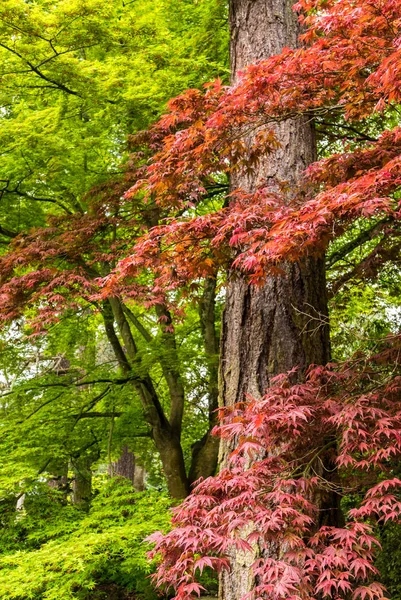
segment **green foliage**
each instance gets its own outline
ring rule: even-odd
[[[398,524],[387,524],[381,532],[380,539],[382,546],[382,550],[379,555],[376,565],[380,572],[382,580],[388,591],[392,600],[400,600],[401,596],[401,580],[400,576],[401,554],[401,526]]]
[[[401,323],[399,269],[389,261],[377,269],[372,263],[377,249],[386,236],[381,226],[384,221],[377,218],[371,219],[359,219],[348,229],[344,235],[334,241],[330,246],[327,258],[328,266],[328,290],[331,297],[330,308],[330,322],[333,356],[336,360],[343,360],[351,357],[353,353],[373,349],[378,340],[389,334],[395,333],[400,329]]]
[[[2,433],[0,440],[0,491],[18,494],[23,489],[29,490],[36,485],[38,475],[52,474],[59,464],[66,464],[82,454],[90,458],[94,464],[104,464],[119,457],[122,446],[127,445],[139,456],[148,474],[148,483],[162,490],[165,484],[159,461],[156,457],[152,440],[148,437],[137,437],[148,432],[139,401],[130,384],[116,385],[109,383],[118,377],[115,361],[104,335],[99,314],[87,314],[64,318],[50,329],[46,336],[27,340],[23,330],[17,331],[13,328],[3,332],[4,348],[1,358],[1,375],[8,383],[4,385],[4,403],[0,410]],[[157,318],[149,311],[143,323],[154,335],[151,342],[146,343],[138,333],[134,333],[143,368],[149,369],[158,387],[158,393],[164,409],[168,414],[170,400],[160,364],[160,358],[170,365],[180,368],[187,397],[187,405],[184,417],[182,441],[187,467],[190,463],[192,444],[203,436],[208,426],[208,382],[204,359],[197,306],[189,305],[185,317],[176,327],[179,366],[176,365],[157,327]],[[92,385],[81,387],[74,385],[82,379],[95,381]],[[98,414],[97,418],[85,417],[89,414]]]
[[[2,204],[0,224],[10,230],[19,231],[41,224],[49,211],[79,212],[85,206],[84,196],[94,185],[106,180],[117,171],[126,151],[127,135],[147,126],[160,113],[168,99],[188,87],[198,87],[215,76],[226,75],[227,47],[226,5],[218,0],[162,0],[137,0],[131,2],[100,0],[65,0],[30,2],[23,0],[2,0],[0,7],[0,76],[2,83],[0,94],[0,141],[1,145],[0,172]]]
[[[228,47],[227,4],[221,0],[137,0],[133,1],[85,0],[28,1],[6,0],[0,3],[0,141],[3,149],[0,158],[0,251],[10,241],[7,231],[24,233],[45,223],[49,216],[64,213],[91,213],[89,190],[120,175],[120,166],[127,156],[127,137],[155,119],[163,110],[168,99],[188,87],[200,87],[215,76],[227,77]],[[147,433],[139,400],[131,385],[96,384],[80,387],[75,384],[81,380],[112,380],[119,376],[118,366],[105,336],[104,324],[94,304],[82,301],[79,312],[67,309],[58,324],[50,328],[46,337],[27,339],[23,320],[1,333],[0,385],[4,400],[0,409],[2,436],[0,442],[0,490],[18,494],[20,487],[30,490],[41,473],[53,473],[55,463],[67,463],[84,453],[94,463],[117,457],[122,444],[144,455],[151,482],[161,487],[160,467],[149,439],[140,436]],[[206,385],[195,309],[178,328],[179,359],[189,403],[183,437],[186,458],[190,457],[192,443],[204,434],[207,424],[205,405]],[[173,359],[165,348],[155,315],[145,314],[139,315],[154,338],[146,345],[138,332],[134,332],[141,364],[135,365],[140,375],[149,371],[155,381],[163,408],[168,412],[170,398],[161,373],[160,358],[171,364]],[[83,247],[81,256],[95,268],[110,270],[114,264],[94,265]],[[99,236],[98,245],[111,243],[111,234],[107,231]],[[85,418],[87,412],[105,413],[105,418]],[[119,237],[133,235],[125,230],[117,232]],[[27,308],[27,318],[35,312],[34,306]],[[58,365],[64,362],[69,366],[64,372]]]
[[[353,286],[345,289],[338,293],[331,303],[331,334],[334,357],[340,361],[348,358],[358,351],[373,350],[378,340],[387,335],[398,331],[401,321],[401,314],[399,300],[391,295],[388,290],[378,283]]]
[[[146,555],[147,547],[144,538],[157,529],[167,530],[169,526],[169,501],[165,496],[152,492],[134,493],[129,483],[122,479],[115,479],[108,483],[95,499],[88,516],[71,506],[61,506],[49,492],[39,488],[26,499],[26,514],[18,520],[8,529],[8,539],[1,538],[0,573],[0,597],[6,600],[46,599],[54,600],[107,598],[110,591],[135,592],[135,597],[150,600],[156,597],[148,577],[153,568]]]

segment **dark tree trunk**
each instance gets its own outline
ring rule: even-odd
[[[78,507],[85,510],[89,510],[90,506],[92,489],[92,472],[91,467],[92,461],[87,457],[81,457],[74,459],[72,466],[74,475],[72,485],[72,503]]]
[[[250,286],[244,278],[233,272],[229,276],[226,304],[222,327],[220,377],[220,397],[223,405],[230,406],[244,398],[246,393],[259,398],[268,386],[272,376],[299,366],[297,378],[301,377],[308,365],[327,363],[330,354],[324,260],[310,258],[299,264],[282,264],[283,276],[269,277],[261,288]],[[232,81],[236,81],[239,72],[247,65],[280,52],[285,47],[296,47],[298,31],[297,17],[292,10],[293,0],[231,0],[230,7]],[[280,144],[278,151],[262,160],[255,173],[242,177],[237,175],[232,182],[233,187],[251,191],[263,181],[268,181],[273,190],[277,190],[281,182],[287,182],[288,199],[294,194],[304,169],[315,159],[315,145],[313,125],[300,117],[273,126]],[[253,554],[236,553],[232,557],[232,571],[222,576],[219,596],[223,600],[238,600],[252,588],[253,582],[250,566],[255,559]],[[223,464],[232,449],[223,442],[221,456]]]
[[[109,476],[114,477],[123,477],[129,480],[132,484],[134,483],[135,465],[135,455],[131,452],[127,446],[123,446],[121,454],[117,461],[113,461],[109,466]]]
[[[151,434],[160,456],[170,495],[174,498],[179,499],[185,498],[189,491],[188,477],[186,473],[183,453],[180,440],[183,398],[178,392],[171,400],[171,409],[170,420],[166,417],[149,373],[145,371],[141,378],[133,382],[133,386],[139,397],[144,411],[144,417],[151,429]],[[123,342],[124,349],[121,345],[116,335],[113,322],[108,321],[106,331],[108,338],[125,373],[130,373],[133,364],[141,372],[141,365],[137,353],[137,348],[122,304],[117,298],[110,298],[108,302],[112,310],[112,317],[116,323]],[[125,362],[119,358],[122,351]],[[171,369],[168,374],[172,376]]]
[[[112,477],[123,477],[129,480],[136,491],[143,491],[145,488],[144,480],[145,476],[145,470],[137,461],[137,459],[133,452],[129,450],[128,446],[124,446],[122,450],[121,455],[117,461],[112,462],[109,468],[109,475]]]

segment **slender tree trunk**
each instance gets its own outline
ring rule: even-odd
[[[222,329],[220,375],[220,399],[223,406],[231,406],[248,394],[258,398],[266,391],[272,376],[299,367],[298,374],[293,378],[300,378],[309,364],[326,364],[330,354],[324,263],[322,259],[309,258],[301,264],[282,264],[283,276],[269,277],[262,287],[252,287],[237,273],[230,273]],[[240,71],[247,65],[280,52],[285,47],[296,47],[298,31],[297,17],[292,10],[293,0],[231,0],[230,8],[232,80],[234,84]],[[300,180],[301,173],[315,158],[315,143],[313,126],[302,118],[281,123],[275,126],[276,135],[281,145],[278,151],[262,160],[254,174],[236,178],[232,182],[233,187],[251,191],[263,181],[267,181],[276,192],[285,180],[289,200]],[[232,570],[221,577],[220,596],[221,600],[238,600],[253,587],[253,579],[250,567],[256,556],[250,553],[238,553],[232,555]],[[223,442],[221,456],[223,465],[231,448]]]
[[[89,510],[90,506],[92,489],[92,472],[91,467],[92,461],[87,457],[80,457],[75,459],[72,465],[74,476],[72,484],[72,503],[77,506],[85,510]]]
[[[209,429],[203,438],[194,444],[191,465],[187,476],[181,441],[181,432],[185,401],[185,392],[179,368],[179,360],[174,332],[170,332],[171,315],[165,306],[156,306],[156,312],[161,322],[163,345],[163,350],[158,359],[169,391],[170,401],[170,412],[168,417],[162,406],[148,369],[144,368],[138,355],[136,343],[130,327],[130,320],[146,341],[151,342],[151,336],[140,324],[133,313],[117,298],[110,298],[102,306],[106,334],[122,371],[127,375],[134,371],[141,375],[132,384],[140,399],[144,412],[144,417],[150,427],[153,440],[160,456],[170,495],[178,499],[186,498],[190,490],[190,484],[200,477],[204,478],[215,473],[218,460],[218,439],[210,434],[215,424],[218,405],[218,351],[219,343],[215,327],[215,301],[216,279],[210,278],[205,281],[204,293],[200,309],[200,316],[209,382]],[[122,344],[113,324],[116,323]]]
[[[211,435],[211,431],[217,423],[218,395],[218,368],[219,340],[216,332],[215,319],[216,278],[209,277],[204,281],[204,292],[199,307],[199,314],[204,346],[206,362],[206,366],[208,374],[208,412],[209,428],[205,435],[192,446],[192,454],[191,467],[189,473],[189,481],[191,485],[201,477],[206,478],[215,474],[218,462],[219,444],[219,437]]]
[[[180,438],[182,413],[183,408],[180,403],[183,399],[177,394],[172,400],[170,420],[166,417],[149,373],[145,372],[140,380],[132,383],[140,399],[144,412],[144,417],[150,426],[153,440],[160,456],[170,495],[174,498],[179,499],[185,498],[189,491],[189,485]],[[108,302],[112,310],[112,317],[104,320],[107,324],[106,333],[124,372],[128,374],[134,364],[140,373],[141,367],[135,342],[121,302],[115,298],[110,298]],[[116,321],[124,346],[122,347],[114,330],[113,320]]]

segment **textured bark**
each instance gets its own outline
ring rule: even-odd
[[[55,461],[48,470],[51,476],[47,481],[47,485],[51,488],[57,490],[60,494],[60,500],[63,504],[67,502],[67,496],[69,491],[68,468],[68,462],[61,462]]]
[[[112,462],[109,468],[109,475],[112,477],[124,477],[130,481],[136,491],[143,491],[145,488],[144,480],[145,476],[145,470],[137,461],[137,459],[133,452],[129,450],[128,446],[124,446],[122,450],[121,455],[117,461]]]
[[[135,455],[131,452],[127,446],[124,446],[122,450],[121,454],[117,461],[112,462],[109,467],[109,475],[112,477],[123,477],[134,483],[135,465]]]
[[[266,389],[272,376],[288,371],[294,367],[299,367],[300,376],[309,364],[325,364],[329,359],[329,343],[327,322],[327,308],[323,260],[309,259],[302,264],[284,265],[285,275],[267,279],[263,287],[252,287],[242,278],[233,278],[228,287],[225,312],[223,317],[221,370],[221,396],[225,406],[230,406],[243,399],[245,394],[250,394],[254,397],[260,397]]]
[[[155,444],[159,452],[163,468],[163,473],[166,478],[169,492],[172,497],[178,499],[183,499],[189,494],[189,485],[185,467],[180,439],[167,430],[160,430],[156,429],[153,433]]]
[[[327,363],[330,354],[324,262],[320,259],[309,258],[301,264],[282,264],[283,276],[269,277],[261,288],[250,286],[243,277],[234,272],[230,273],[222,329],[220,375],[220,397],[222,405],[231,406],[247,394],[259,398],[268,386],[272,376],[299,366],[298,374],[293,378],[300,378],[308,365]],[[292,10],[293,0],[231,0],[230,7],[232,80],[235,84],[239,72],[247,65],[280,52],[285,47],[296,47],[298,31],[297,17]],[[247,176],[236,175],[231,186],[251,191],[264,180],[276,191],[283,182],[289,198],[294,194],[303,170],[315,159],[315,145],[313,125],[300,118],[275,125],[274,129],[281,145],[278,151],[262,160],[254,173]],[[223,600],[238,600],[252,588],[253,579],[250,567],[256,557],[251,553],[237,553],[232,555],[232,571],[222,575],[219,596]],[[231,448],[223,443],[220,457],[223,465]]]

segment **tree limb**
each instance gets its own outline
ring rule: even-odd
[[[344,259],[348,254],[363,244],[377,236],[384,226],[392,223],[393,219],[390,217],[385,217],[360,233],[341,248],[335,251],[327,256],[327,267],[330,268],[337,262]]]

